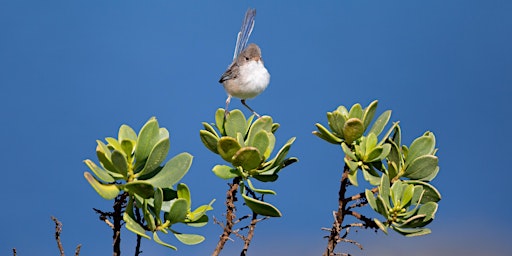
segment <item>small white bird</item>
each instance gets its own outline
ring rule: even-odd
[[[264,65],[261,55],[261,49],[255,44],[251,44],[246,47],[250,35],[254,26],[254,20],[257,10],[248,8],[240,31],[238,34],[233,61],[221,77],[218,83],[222,83],[228,95],[225,111],[227,116],[230,101],[232,97],[240,98],[243,105],[247,107],[255,116],[260,117],[260,115],[247,105],[245,100],[256,97],[264,91],[268,85],[270,80],[270,75]]]

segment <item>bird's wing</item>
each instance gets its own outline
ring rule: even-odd
[[[222,83],[227,80],[234,79],[236,78],[239,72],[238,73],[239,65],[235,62],[233,62],[229,67],[222,75],[219,81],[219,83]]]
[[[249,8],[246,13],[239,33],[238,34],[233,59],[236,59],[239,54],[245,49],[250,36],[254,27],[256,11],[256,9],[253,9]]]

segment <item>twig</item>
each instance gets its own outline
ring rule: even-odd
[[[249,230],[247,234],[247,236],[244,240],[244,245],[243,250],[242,250],[240,255],[243,256],[245,256],[247,252],[252,239],[254,235],[255,225],[256,227],[257,222],[261,221],[257,219],[257,215],[253,210],[251,222],[249,226]]]
[[[235,213],[236,209],[234,203],[237,200],[236,195],[239,185],[240,179],[239,177],[235,177],[230,185],[229,183],[229,188],[226,194],[226,203],[225,201],[226,209],[226,222],[223,226],[223,232],[212,255],[215,256],[219,255],[225,244],[232,232],[233,225],[233,221],[236,217]]]
[[[77,246],[75,250],[75,256],[79,256],[80,251],[81,247],[81,244],[77,245]]]
[[[51,218],[55,223],[55,239],[57,243],[58,248],[61,256],[63,256],[65,255],[63,247],[60,239],[60,235],[62,231],[62,224],[58,219],[53,216],[51,216]]]
[[[361,193],[354,195],[350,197],[346,198],[343,200],[345,204],[351,201],[357,200],[363,198],[365,198],[365,192],[361,192]],[[375,187],[370,190],[373,194],[378,192],[378,187]]]
[[[371,219],[357,212],[353,211],[347,211],[346,214],[349,215],[350,215],[362,221],[365,228],[369,228],[377,230],[379,229],[378,225]]]
[[[12,249],[13,253],[13,256],[17,256],[17,253],[16,248],[14,248]]]
[[[340,183],[340,187],[338,195],[338,210],[333,213],[334,221],[328,237],[328,243],[325,251],[323,256],[335,256],[334,250],[337,244],[340,240],[341,225],[342,225],[344,218],[346,214],[345,211],[346,204],[345,195],[347,187],[349,181],[348,177],[350,170],[347,165],[345,165]]]
[[[114,229],[115,228],[111,221],[107,218],[109,218],[113,217],[114,213],[112,212],[105,212],[95,208],[92,209],[101,216],[99,216],[99,219],[103,221],[112,229]]]
[[[141,238],[143,238],[139,235],[137,235],[136,241],[135,256],[141,255],[139,254],[143,252],[140,250],[141,242]],[[139,210],[137,207],[137,210],[135,212],[136,221],[139,222],[141,222],[142,218]]]
[[[125,192],[124,193],[116,197],[113,207],[114,210],[112,218],[113,218],[113,256],[120,256],[121,254],[120,246],[121,242],[121,237],[120,235],[122,223],[122,216],[126,202],[126,199],[129,193]]]

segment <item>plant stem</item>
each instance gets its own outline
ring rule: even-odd
[[[122,221],[122,216],[124,211],[123,209],[126,203],[126,199],[129,193],[125,192],[124,193],[120,195],[116,198],[113,206],[114,212],[112,218],[113,216],[113,256],[120,256],[121,254],[120,246],[121,242],[121,236],[120,236]]]
[[[135,256],[141,255],[139,254],[143,252],[140,250],[141,242],[141,238],[143,238],[139,235],[137,235],[136,241]],[[138,207],[135,211],[136,222],[141,223],[142,219],[139,208]]]
[[[58,248],[61,256],[63,256],[65,255],[63,247],[60,239],[60,235],[62,230],[62,223],[56,218],[52,216],[51,215],[51,219],[55,222],[55,239],[57,243]]]
[[[75,256],[79,256],[81,248],[81,244],[77,245],[77,246],[75,250]]]
[[[258,218],[257,220],[257,215],[253,210],[252,215],[252,217],[251,222],[249,226],[249,230],[247,236],[244,240],[244,246],[242,251],[240,255],[242,256],[246,256],[250,243],[254,235],[255,225],[256,227],[257,222],[259,222]]]
[[[339,195],[338,202],[338,209],[336,213],[335,211],[334,217],[334,221],[330,233],[328,237],[328,243],[325,251],[323,256],[335,256],[334,250],[337,244],[341,240],[340,237],[341,228],[346,212],[346,208],[345,195],[347,186],[349,181],[348,177],[350,170],[347,165],[345,165],[340,183]]]
[[[223,232],[212,255],[215,256],[219,255],[225,244],[232,232],[233,225],[233,221],[236,217],[235,213],[236,209],[234,203],[237,199],[236,200],[236,195],[239,185],[240,179],[239,177],[235,177],[232,182],[229,186],[229,188],[226,194],[226,222],[223,229]]]

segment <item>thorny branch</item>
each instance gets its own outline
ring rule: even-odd
[[[61,256],[63,256],[65,255],[63,246],[60,239],[60,235],[62,231],[62,224],[58,219],[53,216],[51,216],[51,219],[54,221],[55,225],[55,239],[57,243],[58,248]],[[76,247],[74,256],[79,256],[80,251],[81,247],[81,244],[80,244]],[[15,248],[13,248],[13,255],[16,256],[17,253]]]
[[[107,224],[113,231],[113,256],[120,256],[121,254],[120,248],[121,238],[120,234],[121,230],[123,213],[126,206],[128,194],[126,191],[122,194],[118,195],[115,199],[113,207],[114,212],[106,212],[93,208],[94,211],[100,215],[99,218]],[[112,221],[109,220],[112,219]]]
[[[235,213],[236,209],[234,202],[237,202],[236,194],[239,187],[240,177],[235,177],[232,182],[233,183],[228,184],[229,188],[226,194],[226,203],[225,201],[226,209],[226,222],[223,226],[223,232],[212,255],[215,256],[219,255],[230,235],[231,235],[234,222],[233,222],[236,217]]]
[[[55,239],[57,243],[58,248],[61,256],[63,256],[65,255],[63,247],[60,239],[60,235],[62,231],[62,223],[56,218],[52,216],[51,215],[51,219],[55,222]]]
[[[336,245],[340,242],[352,243],[362,250],[363,248],[361,244],[353,240],[346,239],[351,227],[359,227],[370,228],[378,230],[378,227],[374,221],[357,212],[351,210],[355,208],[365,206],[367,203],[365,193],[360,193],[349,197],[345,197],[347,190],[347,188],[350,184],[348,177],[350,170],[347,165],[345,165],[340,183],[340,187],[338,195],[338,210],[333,213],[334,221],[332,227],[327,230],[331,233],[327,236],[328,240],[328,244],[324,253],[323,256],[331,256],[338,255],[334,252]],[[348,215],[354,217],[357,219],[362,221],[362,223],[355,223],[343,226],[344,217]],[[377,186],[370,191],[373,193],[379,192]],[[349,206],[348,203],[353,201],[357,201]],[[344,229],[344,235],[340,234]]]

